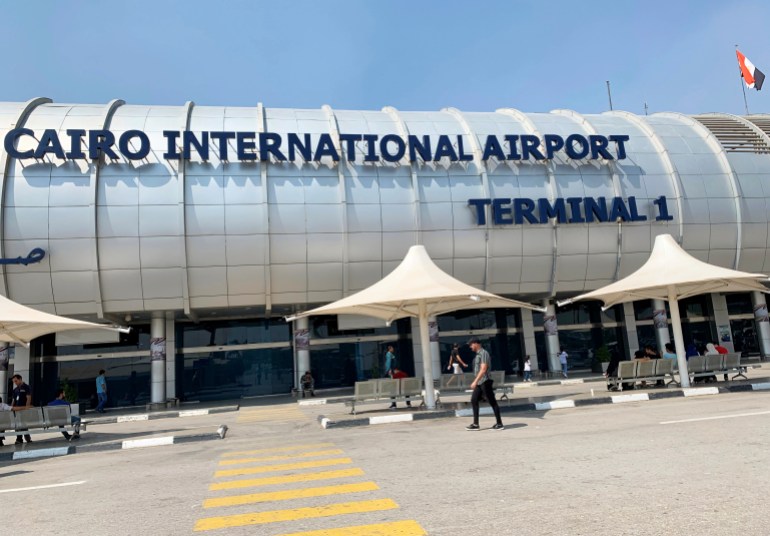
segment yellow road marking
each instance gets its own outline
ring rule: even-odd
[[[348,484],[306,488],[289,490],[223,497],[205,500],[203,504],[203,508],[208,508],[230,506],[296,499],[372,491],[380,489],[373,481]]]
[[[353,463],[351,458],[333,458],[333,459],[272,465],[250,468],[246,468],[216,471],[214,475],[216,477],[245,475],[256,474],[268,472],[290,470],[323,467]]]
[[[317,507],[310,507],[242,514],[227,516],[204,518],[197,521],[194,530],[201,531],[225,528],[264,524],[269,523],[336,516],[341,515],[390,510],[399,508],[397,504],[391,499],[379,499],[381,500],[359,501],[333,504]]]
[[[327,471],[311,473],[303,473],[284,476],[258,478],[228,481],[212,484],[208,489],[211,491],[257,487],[271,485],[304,482],[361,476],[364,475],[364,471],[358,467],[350,469]]]
[[[247,423],[248,422],[255,422],[295,420],[307,420],[306,416],[301,410],[296,407],[288,407],[284,408],[271,408],[263,409],[241,410],[238,415],[237,422]]]
[[[322,448],[331,447],[335,445],[332,443],[315,443],[313,444],[303,444],[290,446],[244,451],[237,451],[223,454],[222,457],[231,457],[249,455],[253,455],[277,452],[287,452],[299,450]]]
[[[342,455],[344,452],[340,449],[329,449],[331,450],[313,451],[299,454],[287,455],[280,455],[264,457],[244,458],[220,461],[218,465],[220,466],[224,466],[248,463],[288,460],[300,458],[323,456],[331,456]]]
[[[318,530],[280,535],[281,536],[425,536],[428,534],[416,521],[410,520],[401,521],[377,524]]]

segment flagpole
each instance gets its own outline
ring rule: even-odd
[[[610,85],[610,81],[608,80],[606,82],[610,111],[611,110],[612,112],[613,108],[611,94]]]
[[[743,74],[739,65],[739,72],[740,76],[739,81],[742,90],[746,113],[747,116],[750,115],[747,100],[745,89],[745,85],[743,77]],[[736,43],[735,47],[737,52],[738,46]]]

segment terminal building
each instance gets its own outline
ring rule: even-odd
[[[547,308],[545,313],[522,310],[466,310],[437,317],[430,352],[435,375],[445,369],[451,345],[477,335],[492,354],[493,368],[517,375],[527,354],[535,370],[558,369],[557,347],[565,346],[573,369],[589,369],[613,345],[627,356],[646,344],[660,348],[668,339],[666,303],[644,300],[603,310],[597,301],[557,307],[555,302],[603,286],[636,270],[648,258],[655,236],[669,233],[692,255],[707,262],[749,272],[769,274],[770,115],[752,115],[655,113],[645,117],[619,111],[588,115],[569,110],[527,114],[511,108],[479,113],[456,110],[407,112],[388,107],[378,111],[209,106],[143,106],[115,100],[105,104],[62,104],[40,97],[27,102],[0,103],[0,293],[22,304],[60,315],[130,326],[131,333],[61,333],[9,349],[0,360],[0,390],[7,389],[8,372],[19,372],[32,386],[35,404],[44,403],[63,380],[75,387],[83,402],[95,393],[94,377],[105,368],[113,405],[134,405],[165,398],[207,400],[289,393],[306,367],[312,369],[317,388],[341,387],[381,374],[385,347],[394,344],[400,369],[420,376],[422,355],[416,324],[405,318],[389,325],[367,317],[317,317],[288,324],[283,317],[334,301],[375,283],[397,266],[411,245],[423,244],[438,266],[471,286]],[[745,354],[770,355],[770,334],[765,295],[712,293],[681,302],[685,342],[716,342]],[[297,360],[298,349],[309,349],[309,359]]]

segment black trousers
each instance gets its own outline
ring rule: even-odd
[[[502,424],[500,410],[495,397],[493,386],[493,380],[489,379],[481,384],[476,386],[472,392],[471,401],[473,412],[473,424],[479,424],[479,401],[482,397],[486,399],[489,404],[492,408],[496,419],[496,424]]]

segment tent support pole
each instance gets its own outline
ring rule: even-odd
[[[433,380],[432,359],[430,345],[427,305],[425,300],[420,300],[419,305],[419,320],[420,340],[425,388],[425,402],[427,409],[431,410],[436,408]]]
[[[687,367],[687,362],[685,349],[682,330],[681,319],[678,306],[678,300],[674,287],[668,286],[668,298],[676,351],[680,378],[680,384],[682,388],[690,388],[689,374]]]

